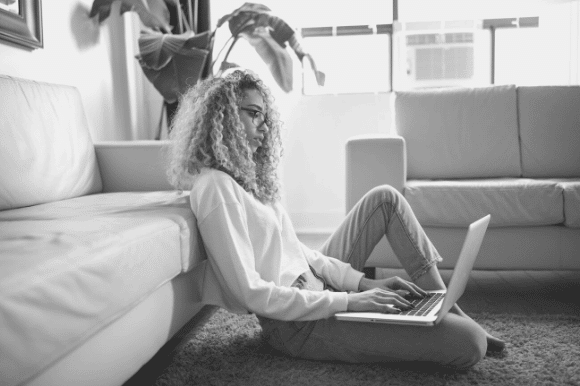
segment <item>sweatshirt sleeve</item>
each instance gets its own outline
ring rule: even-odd
[[[326,256],[319,252],[320,251],[313,250],[301,243],[301,246],[310,264],[318,274],[319,274],[334,288],[345,291],[358,291],[360,281],[365,274],[361,272],[353,269],[351,265],[333,257]]]
[[[361,279],[364,275],[362,272],[353,269],[351,265],[333,257],[326,256],[318,251],[310,249],[296,238],[296,242],[300,244],[300,246],[308,261],[309,265],[313,267],[316,272],[320,275],[335,289],[343,291],[358,291],[359,284]],[[289,216],[280,204],[278,208],[282,218],[282,222],[289,232],[295,235],[295,231]]]
[[[320,292],[301,290],[297,288],[278,286],[271,282],[262,279],[256,269],[254,255],[243,208],[241,203],[225,202],[214,207],[198,224],[199,229],[209,258],[209,262],[214,270],[220,283],[220,288],[233,298],[249,311],[270,318],[280,320],[313,320],[327,318],[333,315],[337,312],[346,311],[348,293],[324,291]],[[354,276],[351,282],[342,278],[342,282],[348,282],[352,286],[355,280]]]

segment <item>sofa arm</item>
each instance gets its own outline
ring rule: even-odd
[[[132,191],[153,191],[174,190],[167,180],[166,173],[166,161],[163,150],[167,148],[169,141],[153,141],[144,140],[140,141],[116,141],[95,143],[95,151],[103,183],[103,192]]]
[[[405,184],[406,178],[406,148],[404,139],[399,136],[376,135],[353,136],[347,140],[346,147],[346,211],[348,212],[368,191],[377,186],[387,184],[392,186],[401,192]]]

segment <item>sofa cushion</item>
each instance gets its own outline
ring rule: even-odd
[[[15,208],[60,200],[101,191],[102,184],[93,146],[79,93],[75,88],[68,86],[54,85],[15,78],[0,75],[0,141],[2,148],[0,155],[0,210]]]
[[[189,192],[164,191],[156,192],[120,192],[89,195],[67,200],[0,212],[0,222],[5,221],[63,220],[67,219],[101,217],[123,217],[149,218],[161,220],[168,220],[178,225],[180,238],[180,255],[182,271],[187,272],[206,257],[197,226],[197,221],[190,207]]]
[[[563,189],[564,203],[564,225],[571,228],[580,228],[580,178],[574,179],[550,179],[555,182]]]
[[[580,86],[530,86],[526,87],[518,87],[518,97],[523,177],[538,177],[580,177]]]
[[[456,88],[395,92],[394,103],[395,129],[406,140],[408,175],[408,179],[513,177],[521,176],[517,118],[516,91],[515,86],[495,86],[478,88]]]
[[[163,284],[181,273],[180,229],[178,225],[169,219],[159,219],[149,216],[139,217],[128,215],[84,217],[61,220],[33,220],[0,222],[0,253],[2,257],[2,269],[0,273],[0,346],[2,350],[0,369],[4,379],[14,379],[18,384],[69,352],[117,318]]]
[[[484,215],[491,214],[490,226],[500,227],[505,226],[534,226],[560,224],[564,221],[563,214],[563,200],[562,187],[553,181],[526,179],[502,178],[496,179],[436,180],[409,180],[404,190],[404,194],[414,211],[420,223],[424,226],[464,227]]]
[[[0,212],[0,255],[3,259],[0,274],[0,345],[3,349],[0,359],[0,372],[9,379],[25,379],[72,350],[137,304],[142,299],[165,283],[205,258],[204,250],[198,250],[198,235],[195,218],[190,208],[188,192],[143,192],[139,193],[115,193],[90,195],[58,202]],[[22,363],[28,364],[23,372]]]

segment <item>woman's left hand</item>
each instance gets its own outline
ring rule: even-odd
[[[359,285],[359,291],[365,291],[374,288],[380,288],[396,292],[402,291],[400,292],[406,291],[410,296],[422,298],[427,295],[426,291],[425,291],[415,284],[396,276],[390,278],[377,280],[369,279],[363,277]]]

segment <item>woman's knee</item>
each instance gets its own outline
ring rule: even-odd
[[[368,192],[363,198],[365,200],[370,200],[379,203],[393,203],[400,199],[402,196],[398,190],[393,187],[386,184],[375,187]]]
[[[467,369],[472,367],[478,363],[485,355],[486,349],[486,343],[484,344],[478,341],[479,342],[466,342],[464,349],[462,353],[461,360],[455,365],[459,369]]]
[[[446,316],[437,327],[440,347],[440,363],[447,367],[457,369],[467,369],[473,366],[477,363],[484,357],[487,347],[487,342],[485,332],[477,323],[470,319],[450,312]]]
[[[455,346],[458,351],[455,360],[452,364],[452,366],[458,369],[467,369],[478,363],[485,355],[487,347],[487,341],[484,330],[476,323],[465,318],[467,322],[462,331],[458,331],[458,344]]]

